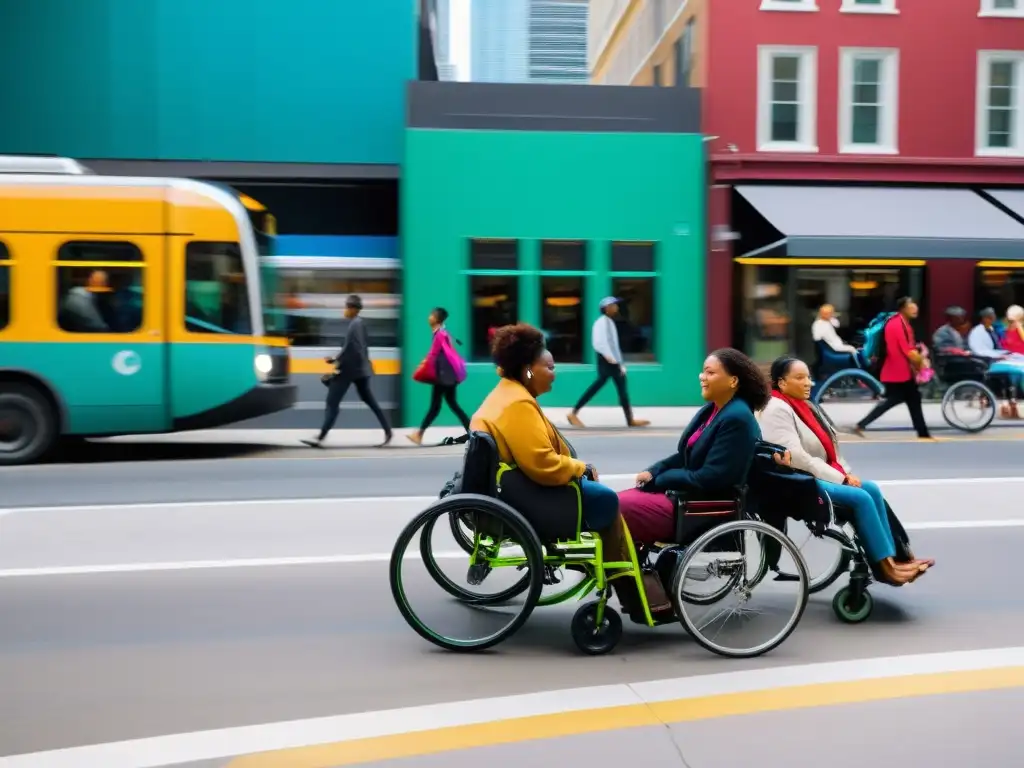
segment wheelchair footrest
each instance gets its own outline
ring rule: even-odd
[[[467,583],[473,586],[481,585],[492,569],[491,565],[486,562],[474,564],[470,566],[467,573]]]

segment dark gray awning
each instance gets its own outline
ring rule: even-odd
[[[744,186],[735,188],[782,236],[776,247],[785,244],[786,256],[813,258],[955,258],[988,260],[1024,258],[1024,226],[972,190],[886,187]],[[743,255],[751,256],[773,249],[768,246]]]
[[[1024,218],[1024,190],[986,189],[985,193],[1019,217]]]

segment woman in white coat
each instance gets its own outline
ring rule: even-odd
[[[913,581],[935,564],[933,560],[916,560],[910,563],[900,563],[895,560],[896,549],[882,492],[874,482],[861,480],[850,472],[849,466],[840,454],[837,434],[831,422],[810,401],[812,382],[807,365],[798,359],[783,356],[774,362],[771,369],[772,397],[762,413],[760,423],[763,439],[786,447],[790,451],[792,467],[815,475],[823,491],[836,503],[854,510],[854,526],[868,556],[877,566],[880,574],[889,584],[900,585]]]

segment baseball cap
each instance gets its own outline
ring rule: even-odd
[[[345,303],[346,307],[357,309],[363,309],[363,303],[361,297],[358,295],[353,294],[353,295],[348,296]]]
[[[599,304],[599,309],[604,309],[609,306],[620,302],[620,298],[610,296],[602,299]]]

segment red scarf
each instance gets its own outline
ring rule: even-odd
[[[811,430],[821,443],[825,451],[827,464],[846,476],[846,471],[839,462],[835,444],[832,437],[818,418],[806,400],[799,400],[786,395],[777,390],[772,390],[772,396],[786,402],[794,411],[800,420]]]

